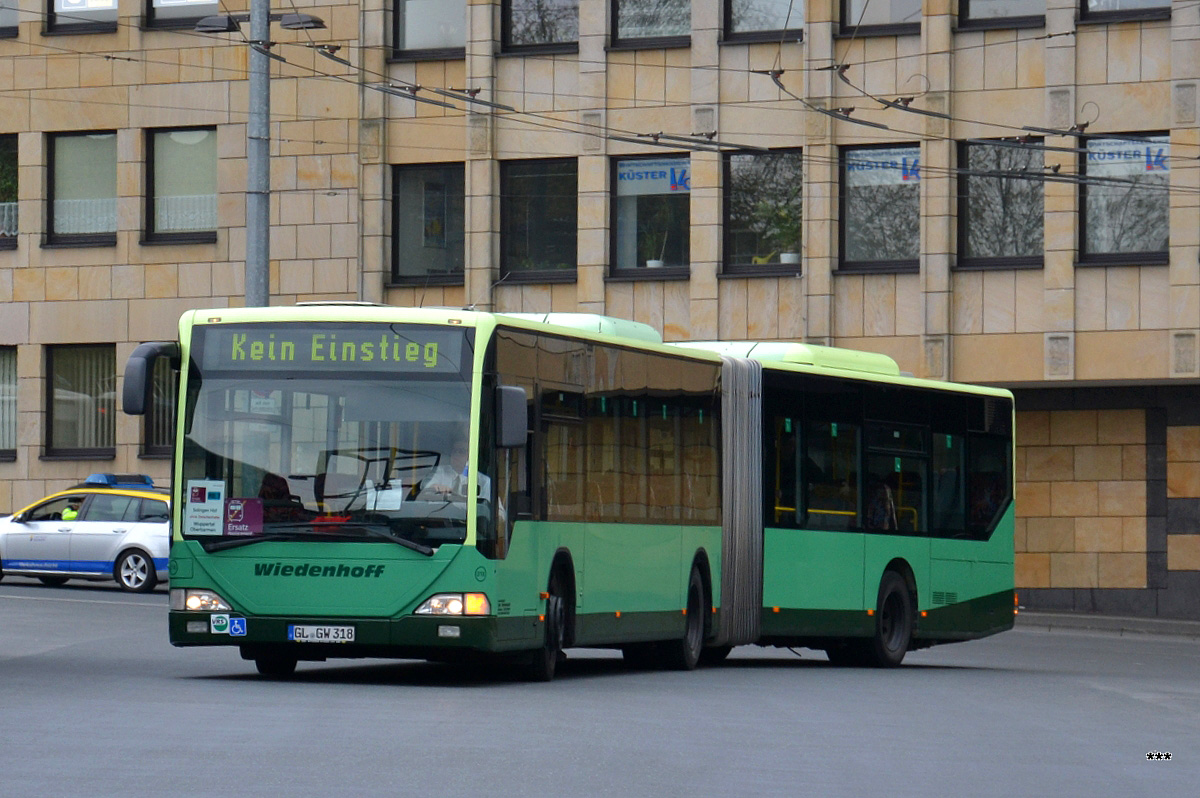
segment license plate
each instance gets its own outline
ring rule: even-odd
[[[288,639],[293,642],[302,643],[353,643],[355,639],[355,628],[351,626],[301,625],[289,625],[288,630]]]

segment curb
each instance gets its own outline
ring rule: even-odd
[[[1058,613],[1021,610],[1015,619],[1015,627],[1045,631],[1078,630],[1126,635],[1162,635],[1188,638],[1200,640],[1200,621],[1112,616],[1075,613]]]

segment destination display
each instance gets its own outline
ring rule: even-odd
[[[311,372],[334,371],[447,374],[458,374],[462,368],[465,330],[422,326],[380,325],[348,325],[296,326],[255,324],[243,326],[223,325],[197,329],[200,367],[206,371],[300,371]]]

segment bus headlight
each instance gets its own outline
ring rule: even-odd
[[[170,594],[170,609],[177,611],[231,611],[230,605],[216,593],[210,590],[200,589],[171,589]]]
[[[484,593],[443,593],[434,595],[425,601],[415,610],[414,614],[430,615],[481,616],[490,614],[490,603]]]

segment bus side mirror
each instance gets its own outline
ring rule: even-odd
[[[522,448],[527,442],[527,399],[524,388],[517,386],[497,386],[496,393],[497,433],[497,446],[503,448]]]
[[[144,415],[150,404],[150,394],[152,390],[154,363],[157,358],[166,356],[178,361],[180,357],[180,348],[176,342],[151,342],[139,345],[131,355],[126,365],[122,398],[122,405],[125,413],[131,415]]]

